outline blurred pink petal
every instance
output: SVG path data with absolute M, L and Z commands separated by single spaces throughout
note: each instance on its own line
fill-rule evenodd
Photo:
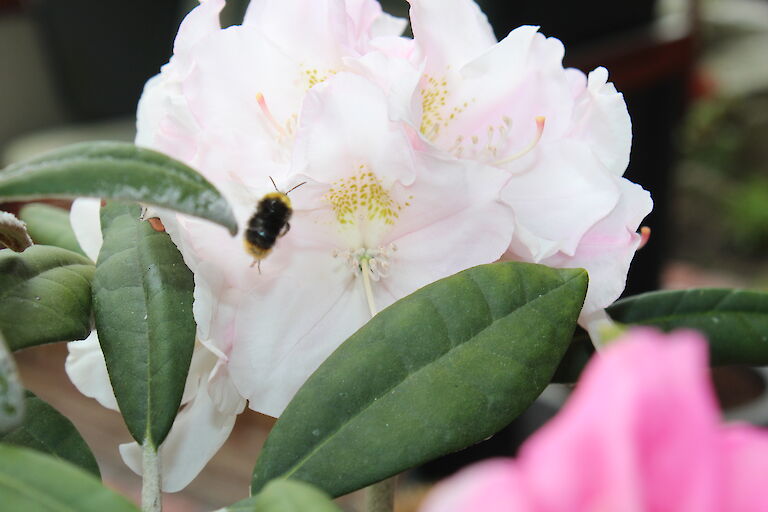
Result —
M 648 329 L 636 329 L 613 344 L 589 365 L 570 400 L 557 416 L 525 442 L 516 460 L 488 462 L 485 466 L 470 468 L 441 484 L 427 502 L 422 512 L 478 512 L 504 510 L 535 512 L 636 511 L 641 512 L 713 512 L 767 510 L 768 488 L 762 482 L 768 462 L 768 432 L 755 428 L 722 426 L 708 374 L 706 343 L 697 333 L 680 331 L 667 336 Z

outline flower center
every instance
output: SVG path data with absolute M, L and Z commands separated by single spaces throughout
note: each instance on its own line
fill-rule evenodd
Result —
M 337 220 L 342 226 L 352 226 L 365 227 L 373 223 L 383 224 L 385 226 L 391 226 L 399 216 L 402 206 L 392 199 L 388 190 L 386 190 L 373 172 L 368 171 L 366 165 L 360 165 L 357 174 L 334 182 L 325 198 L 330 202 Z
M 355 175 L 335 181 L 325 197 L 329 202 L 343 238 L 345 248 L 334 251 L 334 257 L 342 257 L 354 275 L 375 281 L 387 276 L 390 265 L 390 258 L 397 249 L 393 244 L 383 244 L 382 241 L 395 223 L 404 207 L 410 206 L 409 201 L 403 206 L 391 196 L 391 191 L 384 187 L 378 177 L 364 165 L 360 165 Z
M 333 258 L 342 258 L 346 265 L 351 271 L 355 277 L 366 276 L 376 282 L 389 276 L 390 259 L 397 250 L 397 246 L 393 243 L 373 249 L 361 248 L 356 249 L 336 250 L 333 254 Z

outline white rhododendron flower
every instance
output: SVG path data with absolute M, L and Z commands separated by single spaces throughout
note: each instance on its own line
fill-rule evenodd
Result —
M 629 160 L 630 124 L 622 98 L 599 69 L 589 76 L 562 68 L 562 44 L 524 26 L 497 44 L 484 17 L 471 0 L 411 0 L 415 40 L 399 37 L 406 23 L 383 13 L 375 0 L 252 0 L 243 25 L 221 29 L 218 18 L 224 0 L 205 0 L 183 20 L 170 62 L 146 86 L 139 106 L 137 144 L 164 152 L 196 168 L 220 189 L 232 204 L 242 232 L 235 238 L 209 222 L 166 211 L 156 211 L 195 276 L 194 308 L 198 340 L 184 398 L 185 405 L 161 449 L 164 490 L 177 491 L 190 482 L 225 440 L 246 400 L 252 409 L 277 417 L 304 381 L 341 342 L 367 322 L 371 315 L 422 286 L 472 266 L 509 258 L 591 270 L 588 313 L 598 312 L 620 294 L 638 240 L 634 231 L 651 206 L 647 193 L 620 177 Z M 261 197 L 274 190 L 271 177 L 281 191 L 289 190 L 293 211 L 290 231 L 257 267 L 243 245 L 243 233 Z M 67 371 L 79 390 L 113 409 L 115 404 L 95 334 L 89 340 L 71 343 Z M 101 244 L 97 202 L 79 199 L 72 211 L 73 226 L 84 249 L 94 258 Z M 120 448 L 129 467 L 139 472 L 139 448 L 134 443 Z
M 589 271 L 590 283 L 581 323 L 587 324 L 590 317 L 615 301 L 623 291 L 630 262 L 641 240 L 636 232 L 642 219 L 650 212 L 653 204 L 647 191 L 621 177 L 628 165 L 631 145 L 631 123 L 622 95 L 607 81 L 608 72 L 600 67 L 586 77 L 580 70 L 562 68 L 564 50 L 561 41 L 538 34 L 536 27 L 519 27 L 498 43 L 490 25 L 473 0 L 410 0 L 413 33 L 422 59 L 422 72 L 408 119 L 426 142 L 460 159 L 482 162 L 506 171 L 510 177 L 500 196 L 515 211 L 515 227 L 507 258 L 559 267 L 583 267 Z

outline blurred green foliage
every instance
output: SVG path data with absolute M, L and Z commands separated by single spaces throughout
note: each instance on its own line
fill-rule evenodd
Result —
M 697 102 L 691 110 L 683 133 L 682 158 L 678 179 L 678 220 L 683 232 L 697 230 L 708 241 L 710 250 L 726 252 L 733 256 L 764 259 L 765 251 L 768 247 L 768 92 L 740 98 L 712 98 Z M 699 251 L 705 244 L 691 243 L 691 249 Z

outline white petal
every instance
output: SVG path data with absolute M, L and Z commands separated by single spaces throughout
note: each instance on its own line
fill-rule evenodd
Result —
M 640 241 L 640 237 L 636 232 L 642 220 L 652 210 L 652 202 L 649 194 L 639 186 L 619 177 L 618 182 L 621 192 L 621 197 L 616 207 L 585 234 L 580 242 L 574 255 L 570 256 L 560 253 L 545 260 L 541 263 L 558 267 L 580 267 L 588 270 L 590 281 L 588 291 L 580 322 L 584 325 L 589 315 L 608 306 L 618 298 L 624 289 L 629 266 Z
M 349 68 L 377 85 L 387 97 L 389 117 L 393 120 L 404 120 L 414 126 L 420 125 L 420 107 L 418 103 L 417 92 L 422 72 L 421 67 L 415 65 L 407 58 L 392 55 L 386 51 L 372 51 L 357 59 L 345 59 L 345 64 Z M 409 51 L 399 47 L 397 51 Z M 378 40 L 377 43 L 384 43 L 384 40 Z M 404 41 L 399 37 L 397 41 Z
M 178 415 L 167 438 L 160 446 L 161 474 L 161 487 L 164 492 L 178 492 L 187 486 L 200 472 L 226 441 L 235 423 L 236 413 L 224 414 L 219 411 L 209 394 L 208 386 L 205 382 L 200 387 L 196 396 Z M 142 474 L 142 448 L 136 443 L 121 444 L 119 450 L 124 461 L 136 474 Z
M 310 67 L 326 68 L 335 66 L 344 52 L 343 48 L 354 43 L 354 31 L 348 24 L 349 19 L 344 0 L 257 0 L 250 3 L 243 23 L 244 27 L 255 27 L 263 31 L 264 35 L 285 53 L 287 57 L 297 62 L 307 62 Z
M 200 0 L 200 5 L 191 10 L 184 19 L 181 24 L 174 45 L 174 53 L 178 53 L 186 51 L 190 49 L 206 36 L 212 33 L 218 32 L 221 28 L 219 19 L 219 15 L 225 4 L 225 0 Z
M 65 369 L 70 379 L 77 389 L 84 395 L 97 400 L 102 406 L 114 410 L 119 410 L 108 374 L 104 358 L 95 329 L 85 340 L 67 343 L 68 353 L 65 364 Z
M 383 184 L 388 187 L 395 179 L 409 184 L 413 179 L 413 164 L 408 139 L 400 126 L 390 121 L 386 98 L 380 89 L 364 78 L 348 73 L 343 73 L 310 91 L 304 102 L 294 156 L 293 172 L 307 175 L 319 181 L 330 183 L 339 177 L 352 175 L 360 164 L 387 181 Z
M 372 37 L 395 36 L 400 36 L 406 28 L 408 21 L 404 19 L 392 16 L 383 12 L 380 3 L 374 0 L 346 0 L 346 10 L 351 19 L 355 31 L 355 35 L 358 42 L 364 43 Z
M 411 5 L 410 16 L 415 39 L 428 57 L 428 70 L 444 72 L 446 66 L 459 68 L 498 42 L 487 19 L 473 0 L 408 0 Z
M 371 27 L 371 37 L 401 36 L 409 24 L 407 19 L 397 17 L 390 15 L 387 13 L 382 13 L 382 15 L 376 19 Z
M 613 84 L 608 82 L 608 71 L 602 67 L 596 69 L 589 74 L 586 89 L 577 97 L 573 123 L 576 129 L 571 135 L 589 142 L 594 152 L 609 172 L 620 177 L 628 167 L 632 138 L 631 120 L 622 94 L 617 92 Z
M 501 193 L 501 198 L 514 209 L 517 224 L 525 228 L 529 234 L 545 241 L 557 241 L 559 250 L 566 254 L 573 254 L 581 239 L 587 231 L 614 208 L 620 198 L 620 191 L 614 177 L 607 173 L 588 146 L 572 139 L 550 144 L 540 144 L 535 152 L 515 163 L 514 174 Z M 542 255 L 533 255 L 538 259 Z
M 362 285 L 343 262 L 331 256 L 332 248 L 328 247 L 323 251 L 284 251 L 282 256 L 292 260 L 278 276 L 263 276 L 259 286 L 245 293 L 235 325 L 235 343 L 230 354 L 228 369 L 240 393 L 247 398 L 252 409 L 277 417 L 306 379 L 335 348 L 370 318 Z M 297 218 L 296 229 L 301 229 L 301 224 Z
M 100 213 L 101 203 L 100 199 L 80 198 L 73 202 L 70 212 L 70 222 L 78 242 L 80 246 L 89 258 L 95 262 L 96 261 L 103 242 L 100 220 Z

